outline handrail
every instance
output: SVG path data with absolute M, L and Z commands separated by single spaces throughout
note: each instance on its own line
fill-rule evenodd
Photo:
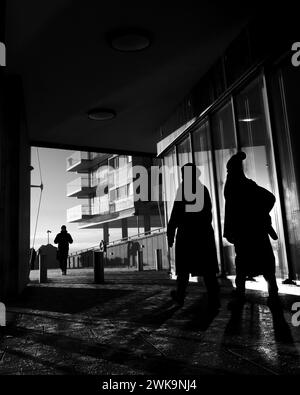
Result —
M 144 236 L 151 236 L 151 235 L 156 233 L 160 233 L 166 230 L 167 229 L 163 227 L 154 230 L 150 232 L 146 232 L 137 234 L 132 236 L 130 236 L 125 239 L 119 239 L 111 242 L 106 246 L 108 247 L 112 245 L 114 245 L 121 242 L 125 242 L 129 241 L 133 239 L 140 238 Z
M 130 236 L 125 239 L 119 239 L 111 242 L 106 245 L 106 247 L 114 246 L 115 245 L 122 242 L 127 242 L 134 239 L 140 238 L 144 236 L 150 236 L 157 233 L 162 233 L 167 230 L 165 229 L 167 228 L 163 227 L 154 230 L 150 232 L 146 232 L 137 234 Z M 73 253 L 69 254 L 69 257 L 73 257 L 89 251 L 94 251 L 99 250 L 99 244 L 98 246 L 88 247 L 90 248 L 80 250 Z

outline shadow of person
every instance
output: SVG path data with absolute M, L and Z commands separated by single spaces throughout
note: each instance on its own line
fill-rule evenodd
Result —
M 215 309 L 206 309 L 203 315 L 196 317 L 195 321 L 193 322 L 195 329 L 199 330 L 200 331 L 205 331 L 209 328 L 213 321 L 217 316 L 219 314 L 219 310 Z
M 276 341 L 282 343 L 290 344 L 294 344 L 294 341 L 291 332 L 290 328 L 284 317 L 284 312 L 282 307 L 279 306 L 275 308 L 270 308 L 272 316 L 273 321 L 274 335 Z
M 206 331 L 210 326 L 214 319 L 219 313 L 219 309 L 213 309 L 209 307 L 206 295 L 199 300 L 195 301 L 194 303 L 190 304 L 182 310 L 180 315 L 185 318 L 185 329 L 188 331 L 192 331 L 196 332 L 201 331 Z
M 224 336 L 225 338 L 229 336 L 240 335 L 242 332 L 242 322 L 243 312 L 243 308 L 236 308 L 231 310 L 231 315 L 224 332 Z
M 142 324 L 143 325 L 148 325 L 150 324 L 155 327 L 159 327 L 164 323 L 170 319 L 171 319 L 174 314 L 179 310 L 180 310 L 180 306 L 176 305 L 173 304 L 171 300 L 167 300 L 162 304 L 158 306 L 150 311 L 148 311 L 144 314 L 139 310 L 138 316 L 135 320 Z

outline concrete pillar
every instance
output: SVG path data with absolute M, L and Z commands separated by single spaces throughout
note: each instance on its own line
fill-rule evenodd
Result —
M 121 220 L 122 228 L 122 238 L 123 240 L 127 240 L 128 238 L 128 227 L 127 218 L 125 218 Z
M 150 234 L 151 232 L 151 224 L 150 215 L 144 215 L 144 233 L 146 234 Z
M 30 246 L 29 242 L 30 238 L 30 148 L 24 120 L 21 84 L 19 78 L 6 74 L 0 67 L 0 170 L 0 266 L 0 301 L 16 296 L 22 291 L 29 279 Z

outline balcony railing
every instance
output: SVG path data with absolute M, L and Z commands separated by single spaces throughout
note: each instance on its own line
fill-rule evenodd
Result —
M 67 222 L 78 222 L 83 221 L 91 217 L 91 210 L 89 206 L 87 205 L 77 205 L 77 206 L 67 209 Z
M 92 152 L 76 151 L 66 159 L 66 170 L 70 172 L 86 173 L 94 166 L 106 160 L 109 156 L 109 154 L 107 154 Z
M 67 165 L 67 171 L 78 171 L 80 167 L 80 165 L 82 165 L 88 161 L 90 160 L 90 156 L 88 152 L 76 151 L 71 156 L 67 157 L 66 161 Z
M 86 198 L 90 196 L 90 195 L 95 189 L 95 187 L 91 187 L 90 182 L 88 177 L 79 177 L 67 184 L 67 196 L 70 197 Z

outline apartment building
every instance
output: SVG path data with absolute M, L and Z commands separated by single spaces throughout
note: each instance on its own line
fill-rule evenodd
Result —
M 67 171 L 76 173 L 77 177 L 67 185 L 67 196 L 78 198 L 79 204 L 67 210 L 67 222 L 78 223 L 79 229 L 103 229 L 103 239 L 106 243 L 110 243 L 109 228 L 118 228 L 122 230 L 122 240 L 128 240 L 128 229 L 133 229 L 137 235 L 150 234 L 152 230 L 164 227 L 163 203 L 158 201 L 151 201 L 149 195 L 149 201 L 141 201 L 137 195 L 137 191 L 134 187 L 134 177 L 133 168 L 143 166 L 149 174 L 154 161 L 151 157 L 139 157 L 127 155 L 117 155 L 77 151 L 67 158 Z

